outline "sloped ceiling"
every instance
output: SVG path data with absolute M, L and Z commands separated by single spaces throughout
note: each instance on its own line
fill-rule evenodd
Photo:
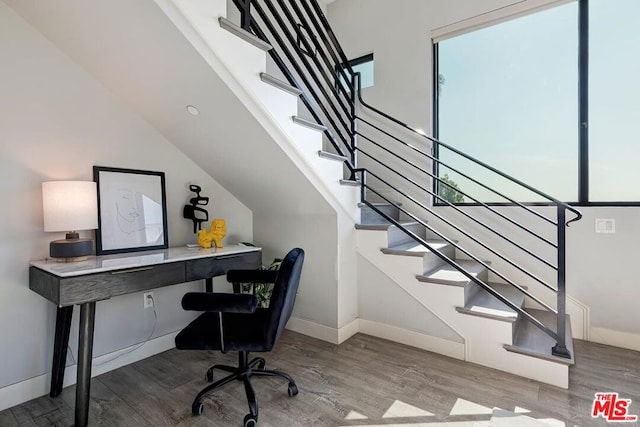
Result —
M 230 90 L 217 76 L 153 1 L 110 0 L 106 1 L 68 0 L 61 2 L 43 2 L 39 0 L 5 0 L 5 2 L 73 60 L 97 79 L 130 108 L 144 118 L 254 212 L 313 213 L 320 214 L 333 212 L 329 205 Z M 190 116 L 185 109 L 188 104 L 196 105 L 200 111 L 199 117 Z

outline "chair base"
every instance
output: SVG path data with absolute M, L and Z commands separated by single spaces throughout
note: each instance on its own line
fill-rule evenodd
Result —
M 288 381 L 288 393 L 291 398 L 298 394 L 298 389 L 294 380 L 286 373 L 276 370 L 268 370 L 264 369 L 266 364 L 265 359 L 261 357 L 257 357 L 249 361 L 248 358 L 249 353 L 244 351 L 238 352 L 239 360 L 238 366 L 221 365 L 217 364 L 208 369 L 205 378 L 208 382 L 213 382 L 215 369 L 231 373 L 219 380 L 212 383 L 200 391 L 194 400 L 192 406 L 192 413 L 195 415 L 202 415 L 204 408 L 202 399 L 205 395 L 214 391 L 235 380 L 243 382 L 249 407 L 249 412 L 244 419 L 244 427 L 252 427 L 256 426 L 258 417 L 258 406 L 257 399 L 250 380 L 251 376 L 278 376 Z

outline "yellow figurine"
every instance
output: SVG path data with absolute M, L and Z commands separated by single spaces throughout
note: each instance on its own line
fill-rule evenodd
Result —
M 213 219 L 210 231 L 213 241 L 215 242 L 216 248 L 222 248 L 223 246 L 222 240 L 226 235 L 227 230 L 226 229 L 226 223 L 224 219 Z
M 211 225 L 210 230 L 200 230 L 198 233 L 198 243 L 201 247 L 206 248 L 211 248 L 214 242 L 216 248 L 223 248 L 222 240 L 226 235 L 226 223 L 224 219 L 214 219 Z
M 198 244 L 203 248 L 211 248 L 212 244 L 212 238 L 210 232 L 207 230 L 199 230 L 198 233 Z

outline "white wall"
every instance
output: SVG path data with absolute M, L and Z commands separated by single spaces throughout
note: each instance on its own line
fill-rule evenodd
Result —
M 338 0 L 328 5 L 328 14 L 330 23 L 349 58 L 354 58 L 373 52 L 375 84 L 364 91 L 365 100 L 374 106 L 382 107 L 387 112 L 416 127 L 430 130 L 431 104 L 431 51 L 430 34 L 432 30 L 518 1 L 512 0 L 399 0 L 392 2 L 385 0 Z
M 526 0 L 522 2 L 511 0 L 402 0 L 394 2 L 382 0 L 338 0 L 328 6 L 330 23 L 349 57 L 375 52 L 375 86 L 364 91 L 365 100 L 415 127 L 431 130 L 432 68 L 431 32 L 445 26 L 459 23 L 464 20 L 491 12 L 494 16 L 503 13 L 497 9 L 516 3 L 519 10 L 539 6 L 543 0 Z M 589 308 L 591 328 L 589 332 L 592 340 L 631 348 L 640 349 L 640 325 L 637 321 L 635 302 L 640 293 L 636 285 L 636 271 L 631 267 L 640 235 L 640 218 L 637 208 L 621 207 L 601 207 L 597 208 L 580 208 L 585 218 L 567 230 L 568 293 Z M 616 218 L 617 234 L 595 234 L 594 218 Z
M 256 214 L 254 218 L 255 236 L 255 242 L 263 248 L 263 259 L 266 264 L 276 257 L 282 258 L 291 248 L 300 247 L 305 250 L 305 262 L 293 315 L 302 319 L 337 329 L 337 282 L 335 274 L 336 262 L 336 216 L 322 215 L 291 215 L 284 212 L 279 216 Z
M 465 341 L 459 335 L 444 322 L 422 305 L 412 296 L 401 289 L 393 280 L 386 276 L 374 265 L 363 257 L 357 256 L 358 270 L 359 318 L 416 332 L 454 342 L 462 343 Z
M 192 182 L 202 186 L 203 194 L 211 198 L 210 215 L 227 218 L 228 230 L 227 242 L 253 239 L 252 212 L 177 149 L 144 120 L 134 114 L 100 84 L 0 1 L 0 56 L 3 64 L 0 71 L 0 196 L 5 204 L 0 215 L 0 335 L 2 342 L 0 349 L 0 389 L 49 372 L 51 367 L 55 306 L 28 289 L 28 261 L 47 257 L 49 241 L 63 237 L 60 233 L 44 233 L 42 224 L 41 181 L 67 179 L 92 180 L 92 165 L 99 165 L 161 171 L 166 173 L 169 245 L 181 245 L 193 238 L 191 223 L 181 217 L 182 207 L 191 195 L 187 187 Z M 152 311 L 142 309 L 142 296 L 136 294 L 98 303 L 97 310 L 94 357 L 143 341 L 149 334 L 153 325 Z M 155 298 L 158 321 L 153 337 L 159 337 L 181 329 L 191 317 L 180 309 L 180 298 L 188 290 L 201 288 L 200 282 L 155 290 Z M 69 343 L 76 356 L 77 318 Z

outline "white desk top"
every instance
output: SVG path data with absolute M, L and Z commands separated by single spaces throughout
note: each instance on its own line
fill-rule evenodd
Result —
M 64 263 L 49 259 L 48 260 L 32 261 L 30 265 L 60 277 L 70 277 L 116 270 L 124 268 L 140 267 L 193 259 L 224 256 L 261 250 L 261 248 L 238 245 L 229 245 L 219 249 L 215 248 L 207 249 L 197 247 L 191 248 L 185 246 L 169 248 L 165 250 L 159 250 L 98 256 L 93 256 L 84 261 Z

